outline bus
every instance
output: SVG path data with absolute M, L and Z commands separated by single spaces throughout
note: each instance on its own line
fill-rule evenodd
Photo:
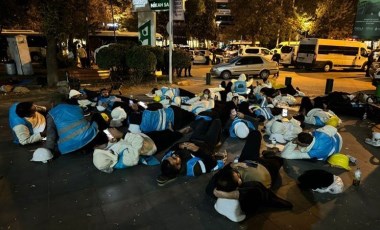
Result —
M 0 38 L 0 61 L 6 61 L 9 59 L 9 55 L 7 37 L 13 37 L 19 35 L 25 35 L 27 39 L 28 44 L 32 62 L 40 62 L 44 57 L 45 59 L 46 55 L 47 39 L 42 33 L 31 30 L 12 30 L 4 29 L 1 31 Z
M 106 31 L 95 31 L 94 33 L 90 33 L 89 36 L 89 43 L 93 51 L 97 48 L 108 44 L 118 42 L 116 43 L 132 42 L 139 43 L 139 33 L 137 32 L 121 31 L 115 31 L 115 34 L 113 30 L 108 30 Z M 162 46 L 163 38 L 162 34 L 156 33 L 156 46 Z
M 327 39 L 311 38 L 306 38 L 301 41 L 298 50 L 296 62 L 297 66 L 301 67 L 305 67 L 307 69 L 319 68 L 326 72 L 327 72 L 333 69 L 356 69 L 365 71 L 367 66 L 368 52 L 366 44 L 361 42 L 356 41 L 340 40 Z

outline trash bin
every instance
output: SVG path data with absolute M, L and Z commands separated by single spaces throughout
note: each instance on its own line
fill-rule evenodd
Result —
M 6 72 L 8 75 L 15 75 L 16 73 L 16 67 L 14 62 L 7 62 L 6 64 L 5 62 Z

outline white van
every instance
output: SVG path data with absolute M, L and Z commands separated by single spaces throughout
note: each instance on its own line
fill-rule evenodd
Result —
M 299 45 L 299 41 L 285 41 L 281 42 L 273 49 L 270 51 L 274 53 L 275 49 L 277 52 L 277 53 L 281 54 L 282 51 L 281 50 L 282 47 L 285 46 L 295 46 Z
M 304 67 L 307 69 L 319 68 L 327 72 L 333 69 L 362 69 L 364 72 L 366 69 L 366 65 L 368 57 L 368 52 L 366 44 L 361 42 L 353 41 L 338 40 L 326 39 L 310 38 L 306 38 L 300 42 L 299 50 L 298 50 L 296 62 L 297 62 L 297 66 Z
M 290 66 L 295 66 L 296 64 L 296 59 L 299 46 L 298 45 L 292 46 L 284 45 L 286 46 L 282 46 L 281 51 L 281 55 L 280 64 L 286 68 Z
M 269 49 L 262 47 L 257 47 L 248 46 L 240 48 L 238 52 L 238 56 L 244 56 L 259 55 L 263 56 L 270 60 L 272 59 L 273 54 Z

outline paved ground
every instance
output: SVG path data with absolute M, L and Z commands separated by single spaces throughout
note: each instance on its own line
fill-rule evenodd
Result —
M 379 199 L 380 185 L 378 181 L 380 172 L 378 168 L 380 154 L 379 149 L 365 144 L 363 139 L 369 135 L 370 120 L 361 120 L 351 117 L 342 117 L 343 125 L 340 130 L 344 140 L 342 152 L 356 157 L 363 174 L 363 179 L 359 187 L 352 187 L 352 173 L 323 164 L 289 159 L 281 171 L 281 186 L 275 193 L 291 202 L 295 205 L 292 211 L 261 210 L 241 223 L 234 223 L 220 215 L 213 209 L 213 201 L 205 195 L 204 189 L 211 175 L 204 175 L 198 178 L 180 178 L 164 187 L 158 187 L 155 180 L 159 172 L 159 167 L 141 165 L 107 174 L 99 172 L 93 165 L 91 155 L 72 154 L 60 157 L 54 161 L 47 164 L 30 163 L 32 152 L 38 145 L 23 147 L 12 144 L 10 133 L 7 123 L 7 110 L 13 101 L 32 100 L 42 103 L 55 90 L 42 88 L 25 95 L 4 95 L 0 97 L 0 129 L 0 202 L 0 229 L 271 229 L 380 229 Z M 315 168 L 322 168 L 341 176 L 345 184 L 345 193 L 338 195 L 333 195 L 299 191 L 295 180 L 303 171 Z M 227 140 L 221 148 L 228 150 L 230 160 L 238 155 L 244 142 Z M 204 77 L 198 76 L 193 79 L 192 86 L 187 88 L 197 92 L 205 87 Z M 128 94 L 141 95 L 148 87 L 129 89 Z M 163 155 L 158 153 L 159 159 Z M 213 80 L 214 85 L 219 84 Z

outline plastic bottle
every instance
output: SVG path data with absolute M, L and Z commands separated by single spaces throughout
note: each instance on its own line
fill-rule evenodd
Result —
M 363 120 L 366 120 L 367 118 L 367 113 L 366 111 L 363 115 Z
M 361 177 L 361 173 L 360 168 L 357 168 L 354 173 L 353 185 L 355 186 L 359 186 L 360 185 Z

